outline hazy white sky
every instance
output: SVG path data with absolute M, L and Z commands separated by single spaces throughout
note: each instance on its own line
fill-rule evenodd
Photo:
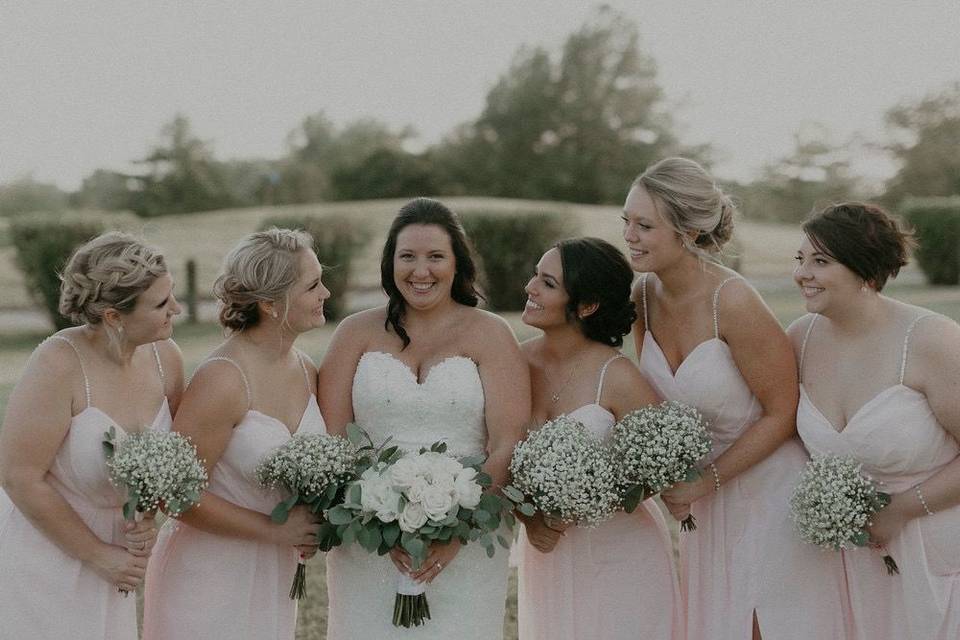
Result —
M 563 40 L 589 16 L 589 4 L 540 0 L 291 2 L 202 1 L 196 2 L 5 0 L 0 6 L 0 183 L 31 173 L 37 179 L 73 189 L 95 168 L 129 169 L 129 161 L 144 156 L 177 110 L 187 114 L 199 136 L 212 141 L 218 157 L 277 157 L 284 152 L 286 134 L 308 114 L 323 109 L 337 125 L 367 115 L 397 126 L 414 125 L 424 145 L 436 142 L 457 124 L 479 115 L 488 91 L 521 45 L 541 45 L 558 54 Z M 960 0 L 863 1 L 783 0 L 637 0 L 609 3 L 638 21 L 645 49 L 658 61 L 660 82 L 680 124 L 684 142 L 712 142 L 720 152 L 717 173 L 724 177 L 748 178 L 765 161 L 790 151 L 793 133 L 806 122 L 826 123 L 839 141 L 859 132 L 871 139 L 883 138 L 882 113 L 897 102 L 914 99 L 960 79 Z

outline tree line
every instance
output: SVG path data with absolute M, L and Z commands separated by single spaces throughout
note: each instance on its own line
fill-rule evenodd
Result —
M 337 128 L 321 111 L 307 116 L 287 136 L 285 155 L 272 159 L 220 160 L 209 143 L 195 135 L 186 116 L 178 113 L 161 131 L 161 142 L 134 163 L 142 170 L 127 173 L 98 169 L 84 179 L 79 190 L 72 193 L 26 178 L 0 187 L 0 215 L 67 208 L 124 209 L 150 216 L 235 207 L 423 195 L 477 195 L 590 203 L 615 203 L 621 201 L 627 184 L 651 162 L 667 155 L 683 154 L 710 165 L 711 148 L 682 146 L 658 80 L 655 60 L 641 48 L 638 26 L 616 10 L 603 6 L 567 38 L 558 57 L 539 47 L 523 47 L 487 94 L 480 116 L 455 128 L 439 143 L 419 152 L 409 150 L 413 129 L 394 129 L 374 119 L 360 119 Z M 794 153 L 770 164 L 750 183 L 726 185 L 741 198 L 744 212 L 750 218 L 793 221 L 804 218 L 813 203 L 853 197 L 879 198 L 894 208 L 904 197 L 960 194 L 960 86 L 959 82 L 916 101 L 892 106 L 885 115 L 892 143 L 873 143 L 896 158 L 900 171 L 880 189 L 863 183 L 850 165 L 855 143 L 838 144 L 814 127 L 798 133 Z

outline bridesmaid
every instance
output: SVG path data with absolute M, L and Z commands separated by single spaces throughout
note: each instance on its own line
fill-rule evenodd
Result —
M 802 225 L 806 235 L 798 251 L 795 278 L 809 313 L 790 327 L 802 379 L 797 426 L 810 453 L 852 456 L 893 496 L 891 503 L 872 517 L 871 543 L 886 548 L 899 565 L 900 576 L 888 576 L 878 553 L 863 548 L 842 553 L 849 607 L 852 613 L 852 638 L 860 640 L 950 640 L 960 637 L 960 459 L 960 326 L 939 314 L 880 295 L 886 282 L 905 265 L 912 239 L 891 216 L 877 206 L 853 202 L 827 207 Z
M 132 237 L 112 231 L 81 246 L 63 269 L 59 311 L 79 325 L 59 332 L 38 346 L 10 397 L 0 439 L 0 571 L 0 636 L 7 638 L 105 638 L 111 640 L 137 640 L 136 599 L 123 597 L 141 583 L 157 531 L 152 516 L 135 525 L 123 520 L 121 509 L 126 496 L 109 483 L 101 443 L 108 426 L 115 426 L 121 436 L 147 429 L 169 429 L 183 386 L 181 352 L 171 340 L 173 316 L 180 312 L 162 254 Z
M 632 514 L 621 513 L 594 529 L 565 527 L 545 521 L 541 515 L 526 520 L 520 550 L 518 601 L 519 636 L 523 640 L 668 640 L 681 637 L 680 601 L 669 532 L 659 508 L 648 499 Z M 635 366 L 618 351 L 637 314 L 629 296 L 634 273 L 621 252 L 609 244 L 593 237 L 562 241 L 544 254 L 525 289 L 529 297 L 521 319 L 528 325 L 541 329 L 544 334 L 521 345 L 531 370 L 535 425 L 565 414 L 581 422 L 599 438 L 606 438 L 614 423 L 630 411 L 657 401 L 657 395 Z
M 681 535 L 681 593 L 685 599 L 687 635 L 692 639 L 724 640 L 806 638 L 842 638 L 845 620 L 834 604 L 841 599 L 841 591 L 794 589 L 791 585 L 816 583 L 833 574 L 818 549 L 802 543 L 792 531 L 788 502 L 807 457 L 795 435 L 797 373 L 789 340 L 758 294 L 743 278 L 713 260 L 732 235 L 734 206 L 699 164 L 684 158 L 667 158 L 648 168 L 634 183 L 623 206 L 624 235 L 633 269 L 642 273 L 633 290 L 640 314 L 633 330 L 641 370 L 663 397 L 697 407 L 708 421 L 713 449 L 704 462 L 699 480 L 679 483 L 661 494 L 665 504 L 677 521 L 694 514 L 698 529 Z
M 297 433 L 321 433 L 326 430 L 315 397 L 317 370 L 308 358 L 293 347 L 298 335 L 324 325 L 323 304 L 330 294 L 321 281 L 322 270 L 307 233 L 282 229 L 252 233 L 226 256 L 224 271 L 215 282 L 215 292 L 221 303 L 220 322 L 231 335 L 197 370 L 186 391 L 173 428 L 191 437 L 212 476 L 199 505 L 163 526 L 148 575 L 145 600 L 144 633 L 145 640 L 209 638 L 292 640 L 296 622 L 296 602 L 288 596 L 300 552 L 309 557 L 315 552 L 317 525 L 307 507 L 296 507 L 284 525 L 273 524 L 269 514 L 283 496 L 258 487 L 254 470 L 264 456 Z

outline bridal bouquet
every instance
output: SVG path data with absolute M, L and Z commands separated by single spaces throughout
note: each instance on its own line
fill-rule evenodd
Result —
M 703 418 L 697 410 L 681 403 L 668 401 L 656 406 L 647 406 L 627 414 L 612 428 L 611 447 L 616 465 L 617 482 L 622 496 L 623 509 L 632 513 L 645 496 L 657 493 L 680 481 L 693 481 L 701 475 L 695 466 L 712 448 Z M 681 530 L 688 531 L 696 529 L 695 518 L 690 515 L 681 522 Z
M 371 444 L 360 449 L 367 453 L 366 468 L 357 480 L 348 485 L 343 503 L 330 509 L 327 516 L 345 545 L 356 541 L 367 551 L 384 555 L 394 548 L 403 548 L 412 558 L 416 569 L 426 560 L 431 542 L 448 543 L 455 539 L 462 543 L 477 542 L 484 546 L 489 557 L 495 554 L 494 537 L 506 549 L 510 542 L 497 533 L 502 520 L 512 527 L 512 515 L 503 512 L 513 506 L 510 502 L 495 495 L 482 493 L 491 483 L 491 478 L 479 469 L 485 458 L 481 456 L 459 460 L 446 454 L 446 444 L 439 442 L 416 453 L 401 452 L 397 447 L 375 449 Z M 424 584 L 415 582 L 405 574 L 400 574 L 392 624 L 408 628 L 423 624 L 431 617 Z M 370 438 L 351 425 L 351 439 Z
M 595 526 L 611 517 L 619 506 L 614 463 L 609 451 L 584 425 L 566 416 L 559 416 L 532 432 L 516 446 L 509 466 L 513 480 L 511 486 L 504 488 L 504 494 L 517 505 L 517 511 L 531 517 L 538 510 L 546 516 L 566 522 L 589 527 Z
M 354 448 L 346 438 L 322 434 L 295 435 L 269 454 L 261 461 L 256 470 L 257 479 L 264 488 L 280 489 L 289 494 L 288 498 L 278 503 L 271 514 L 271 519 L 280 525 L 287 520 L 291 509 L 300 504 L 307 505 L 313 513 L 320 514 L 338 502 L 347 483 L 355 478 L 358 457 Z M 305 558 L 301 553 L 290 594 L 290 599 L 302 599 L 305 595 Z M 320 550 L 327 551 L 339 542 L 334 527 L 328 523 L 322 523 L 318 538 Z
M 891 496 L 878 490 L 876 484 L 862 472 L 862 466 L 852 458 L 835 456 L 818 456 L 809 462 L 791 499 L 792 516 L 800 537 L 807 542 L 825 548 L 836 550 L 868 545 L 869 539 L 867 528 L 870 516 L 889 504 Z M 896 563 L 890 555 L 884 555 L 883 559 L 889 574 L 900 573 Z
M 136 520 L 140 514 L 161 509 L 168 515 L 177 516 L 198 502 L 201 494 L 207 485 L 208 478 L 203 462 L 198 459 L 195 446 L 184 436 L 176 432 L 161 432 L 153 430 L 130 434 L 118 442 L 115 429 L 112 425 L 104 435 L 103 444 L 110 480 L 116 487 L 127 490 L 127 499 L 123 506 L 123 515 L 128 520 Z

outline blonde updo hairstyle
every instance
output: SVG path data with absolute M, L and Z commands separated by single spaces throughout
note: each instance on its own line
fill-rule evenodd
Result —
M 167 268 L 163 257 L 158 250 L 127 234 L 118 232 L 108 232 L 89 241 L 77 249 L 62 271 L 58 311 L 76 324 L 96 325 L 102 322 L 105 312 L 112 308 L 121 313 L 131 313 L 140 294 L 149 288 L 157 278 L 167 273 Z
M 313 249 L 313 239 L 308 233 L 298 230 L 273 228 L 250 234 L 228 253 L 225 259 L 223 271 L 214 283 L 214 293 L 220 302 L 219 323 L 229 331 L 238 332 L 257 325 L 261 319 L 259 303 L 283 304 L 283 317 L 285 323 L 287 310 L 289 289 L 300 276 L 298 252 Z
M 703 167 L 695 161 L 679 157 L 665 158 L 649 167 L 634 181 L 633 186 L 640 186 L 650 195 L 659 213 L 680 236 L 682 242 L 687 249 L 702 258 L 713 258 L 732 237 L 735 206 L 729 196 L 725 194 Z

